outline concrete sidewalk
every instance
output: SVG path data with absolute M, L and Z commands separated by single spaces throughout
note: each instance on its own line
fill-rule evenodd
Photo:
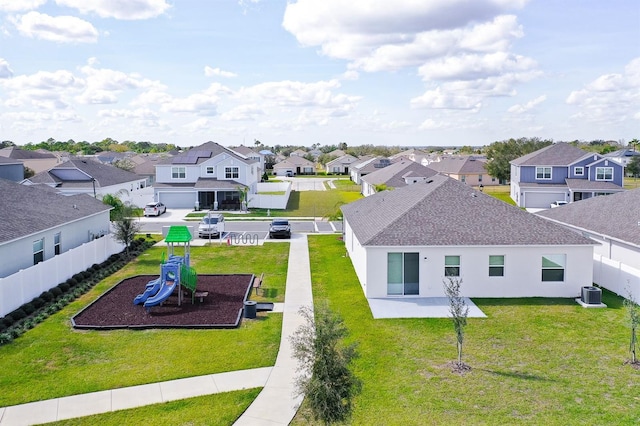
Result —
M 287 425 L 292 420 L 302 399 L 294 396 L 294 381 L 297 365 L 292 353 L 290 337 L 304 321 L 298 313 L 301 306 L 313 306 L 307 234 L 293 234 L 291 241 L 283 313 L 283 325 L 280 346 L 275 366 L 215 374 L 71 396 L 0 408 L 0 426 L 13 426 L 38 424 L 143 406 L 199 396 L 259 387 L 263 387 L 262 391 L 236 423 L 238 425 Z

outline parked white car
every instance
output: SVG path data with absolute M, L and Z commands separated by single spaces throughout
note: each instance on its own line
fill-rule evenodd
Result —
M 163 203 L 157 202 L 153 202 L 145 205 L 144 212 L 144 216 L 159 216 L 164 213 L 166 212 L 166 207 Z
M 561 206 L 564 205 L 568 204 L 568 202 L 566 201 L 556 201 L 552 203 L 551 203 L 550 207 L 552 208 L 556 208 Z
M 198 234 L 200 238 L 206 238 L 217 237 L 221 235 L 224 231 L 224 216 L 219 213 L 209 213 L 203 217 L 199 225 L 198 230 Z

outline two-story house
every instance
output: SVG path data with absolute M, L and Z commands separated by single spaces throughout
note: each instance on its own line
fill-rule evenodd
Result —
M 596 153 L 588 152 L 567 143 L 562 142 L 553 144 L 511 161 L 511 182 L 510 195 L 519 207 L 530 208 L 549 208 L 551 204 L 557 201 L 573 202 L 592 197 L 623 191 L 623 181 L 624 167 L 619 164 Z
M 240 210 L 243 193 L 246 190 L 248 195 L 256 193 L 257 185 L 260 179 L 260 164 L 258 160 L 249 159 L 237 153 L 214 142 L 208 142 L 160 162 L 156 166 L 156 175 L 154 189 L 154 196 L 156 200 L 163 203 L 169 208 L 229 209 Z

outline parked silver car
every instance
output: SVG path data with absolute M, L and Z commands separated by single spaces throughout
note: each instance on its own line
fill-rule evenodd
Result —
M 198 230 L 198 234 L 200 238 L 206 238 L 217 237 L 221 235 L 224 231 L 224 216 L 219 213 L 209 213 L 203 217 L 199 225 Z

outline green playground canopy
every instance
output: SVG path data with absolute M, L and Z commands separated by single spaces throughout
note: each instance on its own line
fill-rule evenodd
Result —
M 191 241 L 192 237 L 190 232 L 187 226 L 170 226 L 169 230 L 165 239 L 166 243 L 187 243 Z

